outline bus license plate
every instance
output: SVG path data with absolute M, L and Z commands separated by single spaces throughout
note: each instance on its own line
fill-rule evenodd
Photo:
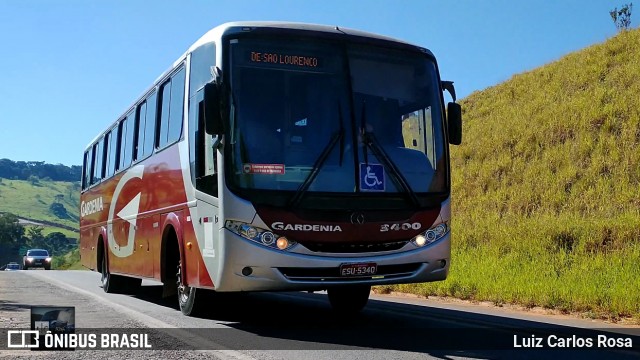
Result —
M 360 276 L 366 276 L 375 275 L 377 272 L 377 263 L 354 263 L 352 264 L 342 264 L 340 267 L 340 272 L 341 276 L 347 277 Z

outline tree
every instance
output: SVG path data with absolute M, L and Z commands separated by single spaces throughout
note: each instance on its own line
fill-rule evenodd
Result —
M 55 194 L 55 199 L 56 203 L 61 203 L 63 201 L 64 197 L 64 195 L 62 194 L 57 194 L 56 196 Z
M 27 236 L 29 239 L 28 245 L 32 248 L 46 248 L 45 238 L 43 234 L 44 227 L 37 225 L 36 226 L 32 226 L 27 229 Z
M 19 161 L 15 162 L 8 159 L 0 159 L 0 177 L 8 179 L 25 180 L 29 179 L 30 176 L 35 176 L 41 179 L 49 178 L 55 181 L 70 181 L 77 182 L 81 177 L 82 167 L 77 165 L 69 167 L 61 164 L 54 165 L 45 163 L 40 161 L 31 161 L 27 162 L 23 161 Z
M 18 244 L 24 235 L 24 230 L 23 226 L 19 222 L 18 217 L 9 213 L 4 214 L 0 214 L 0 244 Z
M 629 3 L 622 6 L 620 10 L 617 9 L 617 7 L 609 12 L 612 19 L 618 31 L 624 30 L 628 30 L 631 24 L 632 3 Z
M 63 204 L 62 204 L 58 202 L 55 202 L 50 205 L 49 209 L 53 214 L 59 218 L 64 219 L 68 217 L 68 214 L 66 209 Z
M 67 248 L 69 244 L 67 239 L 65 235 L 59 232 L 52 232 L 45 237 L 46 246 L 50 251 L 51 253 L 60 254 L 64 253 Z
M 27 236 L 33 240 L 34 239 L 44 238 L 43 234 L 42 233 L 44 229 L 42 226 L 36 225 L 35 226 L 29 227 L 27 231 Z

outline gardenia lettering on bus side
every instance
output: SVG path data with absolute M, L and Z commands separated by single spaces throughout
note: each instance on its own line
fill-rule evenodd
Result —
M 103 201 L 102 197 L 98 197 L 87 202 L 82 202 L 81 205 L 81 217 L 84 217 L 95 213 L 103 210 Z

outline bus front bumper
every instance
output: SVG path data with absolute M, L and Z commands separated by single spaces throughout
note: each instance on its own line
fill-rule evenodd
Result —
M 295 253 L 271 249 L 244 239 L 227 230 L 223 230 L 225 238 L 224 262 L 220 268 L 223 269 L 214 280 L 216 291 L 276 291 L 299 290 L 322 290 L 332 287 L 356 284 L 378 285 L 437 281 L 446 279 L 448 273 L 450 260 L 450 233 L 434 243 L 423 247 L 401 252 L 353 254 L 351 257 L 344 254 L 332 254 L 314 253 L 314 255 Z M 340 267 L 345 264 L 376 264 L 377 274 L 357 277 L 341 276 Z

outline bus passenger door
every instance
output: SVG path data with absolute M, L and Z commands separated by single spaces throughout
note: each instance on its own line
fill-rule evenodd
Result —
M 218 244 L 220 214 L 217 200 L 218 194 L 217 161 L 216 157 L 218 152 L 216 144 L 218 139 L 205 134 L 203 140 L 204 144 L 203 148 L 204 150 L 200 157 L 201 165 L 200 171 L 196 177 L 196 189 L 201 192 L 200 198 L 198 202 L 198 208 L 199 218 L 197 224 L 204 243 L 202 247 L 202 259 L 205 263 L 199 269 L 200 273 L 198 277 L 201 286 L 213 286 L 212 280 L 213 276 L 206 271 L 206 263 L 212 268 L 216 268 L 216 263 L 219 259 Z
M 219 190 L 218 177 L 218 160 L 221 148 L 220 137 L 206 133 L 204 117 L 204 83 L 211 81 L 214 56 L 206 52 L 215 50 L 215 47 L 208 48 L 204 46 L 201 54 L 196 51 L 192 54 L 191 81 L 191 88 L 189 106 L 189 142 L 191 179 L 196 189 L 197 209 L 192 220 L 195 236 L 204 243 L 199 244 L 202 250 L 201 259 L 205 263 L 198 267 L 198 279 L 200 286 L 207 287 L 215 286 L 212 282 L 214 274 L 209 274 L 207 268 L 216 269 L 220 254 L 218 250 L 219 222 L 218 194 Z

